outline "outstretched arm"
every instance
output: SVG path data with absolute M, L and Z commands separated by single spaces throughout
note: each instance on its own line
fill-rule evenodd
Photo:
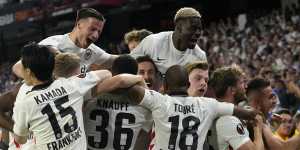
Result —
M 0 125 L 1 127 L 6 129 L 10 131 L 12 131 L 13 127 L 13 123 L 12 119 L 5 114 L 7 112 L 12 111 L 16 97 L 20 87 L 20 85 L 19 85 L 15 87 L 15 88 L 8 92 L 0 96 Z
M 300 135 L 294 136 L 286 141 L 281 140 L 281 139 L 275 137 L 272 133 L 272 131 L 269 126 L 265 125 L 263 127 L 263 135 L 266 141 L 266 144 L 269 149 L 276 150 L 295 150 L 300 149 Z
M 135 75 L 129 74 L 121 74 L 108 78 L 103 81 L 97 85 L 96 89 L 92 92 L 93 94 L 91 95 L 95 96 L 101 93 L 110 92 L 119 88 L 128 88 L 136 84 L 143 85 L 145 85 L 144 78 L 143 80 L 142 76 Z
M 246 109 L 236 106 L 235 105 L 233 115 L 239 118 L 246 120 L 255 120 L 255 118 L 258 113 L 257 111 L 250 109 Z

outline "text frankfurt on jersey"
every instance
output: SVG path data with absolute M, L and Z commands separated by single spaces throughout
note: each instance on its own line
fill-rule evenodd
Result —
M 66 136 L 65 137 L 55 141 L 47 144 L 47 146 L 48 150 L 58 150 L 62 149 L 67 146 L 73 143 L 78 139 L 82 137 L 82 131 L 79 126 L 78 130 L 74 130 L 76 131 L 70 133 Z
M 40 104 L 46 102 L 50 100 L 55 99 L 58 97 L 60 97 L 64 95 L 68 95 L 67 94 L 66 90 L 62 87 L 54 89 L 53 89 L 49 91 L 46 92 L 34 97 L 35 100 L 37 104 Z

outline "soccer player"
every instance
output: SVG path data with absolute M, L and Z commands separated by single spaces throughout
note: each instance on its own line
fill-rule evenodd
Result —
M 268 118 L 269 113 L 271 110 L 276 104 L 276 95 L 273 93 L 272 88 L 270 83 L 267 79 L 261 78 L 255 78 L 251 80 L 250 80 L 248 84 L 247 91 L 247 95 L 249 99 L 249 104 L 252 108 L 257 109 L 257 110 L 262 112 L 265 118 Z M 267 149 L 274 150 L 296 150 L 300 149 L 300 135 L 297 135 L 292 137 L 285 141 L 282 140 L 273 135 L 273 133 L 269 125 L 268 124 L 270 123 L 267 123 L 263 125 L 264 144 Z
M 166 73 L 166 79 L 164 85 L 165 93 L 170 95 L 163 95 L 157 92 L 143 88 L 140 86 L 134 86 L 128 90 L 131 102 L 135 103 L 147 108 L 152 112 L 152 116 L 154 120 L 156 138 L 153 149 L 180 149 L 201 150 L 208 130 L 215 118 L 224 115 L 238 114 L 238 115 L 250 117 L 251 115 L 253 119 L 256 114 L 252 111 L 249 115 L 247 110 L 242 110 L 229 103 L 222 103 L 218 102 L 214 99 L 201 97 L 188 97 L 186 92 L 188 87 L 188 74 L 184 67 L 176 65 L 169 68 Z
M 135 29 L 131 31 L 126 33 L 124 37 L 124 40 L 127 45 L 128 45 L 129 51 L 131 51 L 146 37 L 151 34 L 153 34 L 152 32 L 147 30 L 148 29 L 135 30 Z
M 138 65 L 138 74 L 142 76 L 147 84 L 148 88 L 152 90 L 159 91 L 159 90 L 161 83 L 161 77 L 157 67 L 154 62 L 150 57 L 146 55 L 147 56 L 141 56 L 137 58 L 136 58 Z
M 255 135 L 253 143 L 249 137 L 249 133 L 246 126 L 241 120 L 234 116 L 222 116 L 215 121 L 208 135 L 208 141 L 211 147 L 215 150 L 225 150 L 229 149 L 238 150 L 260 150 L 264 148 L 262 137 L 262 122 L 259 123 L 254 127 Z M 209 82 L 210 85 L 215 93 L 217 100 L 227 102 L 237 105 L 240 101 L 246 100 L 245 86 L 246 86 L 244 73 L 238 66 L 232 65 L 234 66 L 219 68 L 214 71 Z
M 200 13 L 196 10 L 188 7 L 185 7 L 178 10 L 174 18 L 175 27 L 174 31 L 162 32 L 156 34 L 152 34 L 143 39 L 141 43 L 137 47 L 131 51 L 131 55 L 135 57 L 141 56 L 148 55 L 153 59 L 160 72 L 164 74 L 169 67 L 177 64 L 183 66 L 191 62 L 197 61 L 201 60 L 206 61 L 206 53 L 202 50 L 201 50 L 197 44 L 197 42 L 200 36 L 202 28 L 201 21 L 201 17 Z
M 17 97 L 13 111 L 13 119 L 15 123 L 13 128 L 15 143 L 17 144 L 21 144 L 25 143 L 30 132 L 33 133 L 35 140 L 35 149 L 86 149 L 86 142 L 82 116 L 82 111 L 83 97 L 89 89 L 97 85 L 97 93 L 102 91 L 98 89 L 104 89 L 101 85 L 107 88 L 102 92 L 107 92 L 106 90 L 114 88 L 110 72 L 106 70 L 95 71 L 77 76 L 73 76 L 69 78 L 60 78 L 56 80 L 52 80 L 52 72 L 54 68 L 54 54 L 50 52 L 49 48 L 34 43 L 25 46 L 22 51 L 21 57 L 22 67 L 22 72 L 25 81 L 24 85 L 27 89 L 23 90 L 21 87 Z M 133 85 L 138 82 L 142 81 L 141 77 L 127 75 L 127 80 L 123 79 L 121 83 L 123 83 L 116 87 L 123 88 Z M 107 86 L 109 82 L 112 86 Z M 29 91 L 27 90 L 28 88 L 32 88 Z M 101 82 L 100 84 L 96 83 Z
M 139 149 L 146 149 L 148 141 L 141 141 L 143 145 L 136 143 L 138 136 L 140 132 L 147 132 L 151 129 L 152 123 L 152 119 L 151 112 L 146 108 L 128 103 L 129 100 L 125 101 L 123 100 L 128 98 L 124 95 L 119 95 L 112 93 L 105 93 L 98 96 L 94 99 L 90 101 L 85 105 L 84 110 L 84 121 L 87 140 L 88 145 L 88 149 L 92 150 L 113 149 L 133 150 L 136 144 L 140 145 Z M 116 58 L 112 66 L 112 74 L 117 75 L 122 73 L 137 74 L 138 67 L 135 59 L 128 55 L 122 55 Z M 147 134 L 142 137 L 138 137 L 147 140 L 148 135 Z
M 89 65 L 94 64 L 98 64 L 105 68 L 110 68 L 113 61 L 117 56 L 108 54 L 103 50 L 94 44 L 99 38 L 104 26 L 105 20 L 103 15 L 97 11 L 91 8 L 83 8 L 78 11 L 75 25 L 72 32 L 61 35 L 57 35 L 49 37 L 43 40 L 38 44 L 42 45 L 51 46 L 55 51 L 60 52 L 69 52 L 74 53 L 80 56 L 81 62 L 81 72 L 83 73 L 87 71 Z M 21 69 L 21 64 L 19 60 L 13 67 L 13 72 L 17 75 L 22 78 Z
M 190 85 L 187 92 L 189 96 L 204 96 L 207 90 L 207 85 L 209 77 L 208 67 L 208 63 L 205 61 L 198 61 L 187 65 L 186 67 L 189 75 L 189 81 Z

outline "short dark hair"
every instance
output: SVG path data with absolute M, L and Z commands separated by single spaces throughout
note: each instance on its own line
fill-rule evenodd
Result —
M 265 88 L 271 85 L 269 80 L 263 78 L 257 77 L 249 81 L 248 86 L 247 84 L 246 94 L 250 94 L 248 93 L 255 91 L 260 91 L 260 90 Z
M 115 75 L 123 73 L 133 74 L 137 74 L 138 68 L 137 62 L 134 58 L 129 55 L 122 55 L 120 56 L 114 60 L 114 61 L 112 65 L 112 74 Z
M 38 45 L 34 42 L 33 42 L 24 46 L 21 53 L 22 61 L 21 61 L 24 67 L 25 68 L 29 68 L 33 73 L 38 80 L 43 81 L 48 81 L 52 79 L 52 75 L 54 67 L 55 62 L 55 58 L 54 53 L 52 53 L 48 47 L 40 45 Z
M 101 13 L 96 10 L 92 8 L 83 8 L 77 11 L 77 15 L 76 22 L 80 21 L 79 20 L 91 17 L 95 18 L 101 21 L 105 21 L 105 20 L 104 16 Z
M 149 55 L 144 55 L 146 56 L 141 56 L 136 58 L 138 64 L 144 62 L 150 62 L 154 67 L 156 73 L 159 73 L 158 69 L 152 58 L 151 59 Z

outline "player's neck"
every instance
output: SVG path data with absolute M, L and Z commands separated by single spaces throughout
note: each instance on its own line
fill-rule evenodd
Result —
M 75 32 L 75 28 L 69 35 L 69 37 L 71 40 L 77 47 L 82 48 L 86 48 L 89 46 L 87 45 L 81 44 L 83 43 L 79 41 L 82 41 L 79 37 L 76 31 Z
M 177 87 L 179 88 L 175 88 L 167 89 L 165 92 L 166 94 L 171 95 L 183 95 L 187 96 L 188 95 L 187 90 L 187 88 L 185 87 Z
M 175 48 L 180 51 L 185 51 L 187 48 L 188 47 L 184 45 L 181 41 L 181 39 L 180 39 L 178 34 L 174 31 L 172 37 L 172 42 Z

